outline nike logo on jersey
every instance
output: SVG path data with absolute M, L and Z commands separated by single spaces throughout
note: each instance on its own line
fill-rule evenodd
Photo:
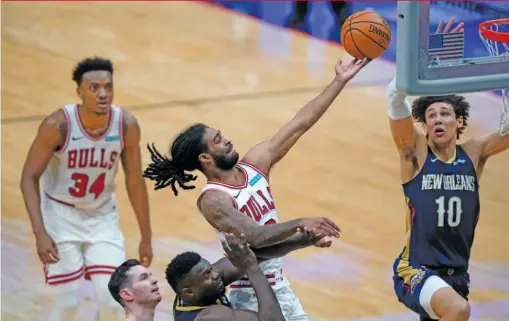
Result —
M 74 141 L 79 140 L 83 138 L 83 136 L 79 137 L 74 137 L 73 135 L 72 140 Z
M 431 159 L 431 163 L 432 161 L 433 163 L 437 161 L 438 159 L 439 158 L 437 158 Z
M 241 191 L 240 190 L 237 194 L 237 195 L 234 196 L 235 199 L 238 198 L 239 194 L 240 196 Z

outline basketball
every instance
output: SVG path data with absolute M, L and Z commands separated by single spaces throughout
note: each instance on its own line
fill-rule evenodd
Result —
M 385 19 L 375 12 L 371 11 L 361 11 L 353 14 L 347 18 L 342 27 L 341 32 L 341 41 L 346 51 L 352 56 L 359 59 L 367 58 L 372 59 L 376 58 L 383 54 L 390 44 L 391 36 L 391 31 L 389 26 Z

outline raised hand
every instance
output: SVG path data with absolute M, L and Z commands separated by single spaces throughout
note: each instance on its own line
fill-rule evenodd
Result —
M 464 23 L 462 22 L 459 23 L 455 28 L 450 31 L 450 30 L 453 25 L 455 21 L 455 19 L 453 16 L 449 21 L 445 27 L 443 26 L 445 21 L 442 19 L 437 27 L 435 34 L 444 33 L 448 33 L 452 32 L 453 33 L 460 32 L 464 32 Z
M 341 230 L 334 222 L 329 219 L 325 218 L 303 218 L 296 227 L 302 231 L 310 231 L 316 235 L 326 236 L 339 238 Z
M 244 270 L 253 265 L 257 265 L 257 259 L 255 255 L 248 245 L 244 234 L 242 233 L 238 239 L 233 233 L 224 233 L 224 239 L 221 239 L 221 243 L 225 251 L 228 258 L 235 267 L 239 268 Z
M 362 60 L 355 58 L 349 62 L 351 63 L 345 64 L 342 63 L 341 59 L 339 59 L 335 66 L 336 78 L 337 80 L 346 82 L 350 80 L 363 68 L 372 60 L 366 58 Z

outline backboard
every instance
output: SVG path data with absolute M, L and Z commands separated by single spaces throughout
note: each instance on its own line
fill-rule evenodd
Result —
M 413 95 L 439 95 L 501 89 L 509 87 L 509 55 L 501 55 L 506 51 L 502 49 L 499 56 L 492 56 L 480 38 L 478 28 L 480 22 L 487 20 L 486 16 L 471 14 L 461 17 L 461 13 L 456 12 L 452 8 L 441 7 L 429 1 L 397 1 L 397 17 L 397 87 L 408 94 Z M 435 34 L 436 27 L 441 19 L 445 20 L 445 25 L 452 16 L 456 17 L 457 23 L 465 19 L 465 32 L 461 34 Z

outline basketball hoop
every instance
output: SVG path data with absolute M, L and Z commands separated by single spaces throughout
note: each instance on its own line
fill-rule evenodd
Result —
M 479 35 L 489 53 L 493 57 L 497 57 L 501 56 L 507 60 L 509 64 L 509 19 L 497 19 L 495 20 L 485 21 L 479 24 Z M 501 135 L 505 135 L 509 134 L 509 87 L 501 90 L 503 98 L 503 108 L 499 130 Z M 505 31 L 500 31 L 500 29 L 505 29 Z

